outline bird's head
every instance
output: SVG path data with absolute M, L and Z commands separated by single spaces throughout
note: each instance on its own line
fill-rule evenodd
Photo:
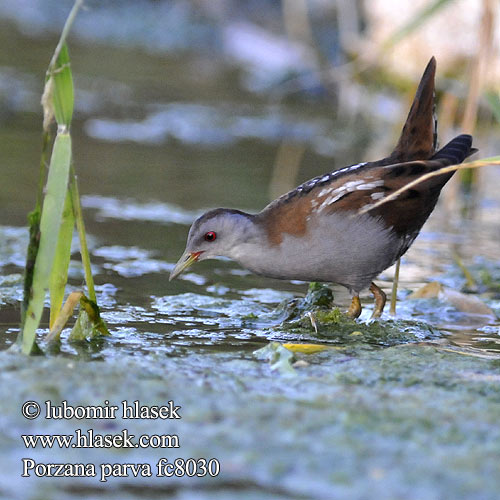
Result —
M 195 262 L 220 256 L 236 258 L 238 253 L 237 249 L 254 238 L 256 231 L 252 215 L 236 210 L 225 209 L 219 208 L 208 212 L 199 217 L 192 225 L 189 232 L 185 251 L 170 274 L 170 280 L 174 279 Z

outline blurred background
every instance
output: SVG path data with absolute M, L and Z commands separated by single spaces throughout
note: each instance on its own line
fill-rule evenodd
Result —
M 88 1 L 75 22 L 70 41 L 76 87 L 75 158 L 85 193 L 159 199 L 188 208 L 230 204 L 253 210 L 305 179 L 340 166 L 386 155 L 393 145 L 408 110 L 415 86 L 430 56 L 436 56 L 438 63 L 437 81 L 441 144 L 459 131 L 472 132 L 479 117 L 478 139 L 482 157 L 492 153 L 498 138 L 500 63 L 498 2 L 491 0 L 426 0 L 406 1 L 264 0 L 174 0 Z M 72 0 L 3 0 L 0 5 L 0 122 L 3 138 L 1 147 L 3 178 L 16 179 L 16 189 L 3 182 L 0 202 L 17 201 L 2 215 L 21 225 L 31 200 L 29 193 L 36 180 L 37 138 L 41 110 L 39 103 L 44 74 L 51 51 L 72 4 Z M 21 156 L 13 155 L 12 148 L 23 143 Z M 18 196 L 25 185 L 27 196 Z
M 185 420 L 167 429 L 181 434 L 183 455 L 221 458 L 224 475 L 202 495 L 200 482 L 173 480 L 167 484 L 173 499 L 283 498 L 468 498 L 498 498 L 498 380 L 500 296 L 500 167 L 487 167 L 476 173 L 456 175 L 443 192 L 440 203 L 402 262 L 397 319 L 367 324 L 372 298 L 362 297 L 365 307 L 358 331 L 316 336 L 309 324 L 297 333 L 279 325 L 296 299 L 306 293 L 307 284 L 255 277 L 234 263 L 220 260 L 201 263 L 172 283 L 166 278 L 183 250 L 190 223 L 206 209 L 221 206 L 258 212 L 272 199 L 309 178 L 351 164 L 385 157 L 394 147 L 427 61 L 435 55 L 439 141 L 442 145 L 459 132 L 473 133 L 478 159 L 500 154 L 500 2 L 491 0 L 86 0 L 69 36 L 76 105 L 71 134 L 99 304 L 112 335 L 103 341 L 71 344 L 63 332 L 62 354 L 33 359 L 0 352 L 0 498 L 124 498 L 165 497 L 165 483 L 127 477 L 108 488 L 91 479 L 21 480 L 20 461 L 28 453 L 19 438 L 20 432 L 74 433 L 75 422 L 21 421 L 19 410 L 22 399 L 67 399 L 82 404 L 140 398 L 151 405 L 172 399 L 183 406 Z M 0 351 L 9 347 L 17 336 L 27 240 L 26 217 L 35 204 L 40 161 L 42 114 L 40 103 L 47 67 L 73 0 L 0 0 Z M 332 348 L 301 360 L 295 378 L 273 370 L 253 353 L 270 342 L 319 342 Z M 65 450 L 36 449 L 32 456 L 39 462 L 157 462 L 157 450 Z M 458 305 L 452 293 L 427 300 L 405 300 L 409 294 L 431 280 L 469 297 Z M 126 427 L 136 434 L 166 431 L 162 421 L 100 425 L 103 433 Z M 84 281 L 76 244 L 70 265 L 69 291 L 82 288 Z M 346 308 L 350 299 L 345 289 L 334 286 L 335 303 Z M 394 270 L 389 268 L 376 282 L 390 292 Z

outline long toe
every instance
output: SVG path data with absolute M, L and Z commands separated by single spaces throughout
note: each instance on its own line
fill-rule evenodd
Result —
M 376 284 L 372 282 L 369 289 L 374 296 L 375 300 L 375 304 L 373 312 L 371 318 L 379 318 L 382 314 L 386 301 L 386 295 Z
M 362 309 L 360 301 L 359 296 L 355 295 L 357 296 L 353 296 L 351 304 L 347 312 L 346 313 L 348 317 L 353 318 L 353 319 L 358 318 L 361 313 Z

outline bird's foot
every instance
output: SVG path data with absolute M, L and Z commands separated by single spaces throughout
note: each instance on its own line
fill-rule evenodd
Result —
M 359 296 L 355 295 L 357 296 L 353 296 L 351 304 L 346 314 L 350 318 L 354 319 L 358 318 L 361 313 L 361 309 L 362 310 L 360 301 Z
M 371 319 L 379 318 L 382 314 L 386 301 L 386 295 L 376 284 L 372 282 L 369 289 L 373 295 L 375 299 L 375 304 Z

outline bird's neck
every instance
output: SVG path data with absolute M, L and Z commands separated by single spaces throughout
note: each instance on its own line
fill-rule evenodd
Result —
M 235 237 L 228 249 L 227 256 L 236 261 L 249 270 L 257 272 L 257 268 L 261 265 L 262 259 L 266 252 L 269 246 L 268 242 L 268 238 L 264 227 L 257 216 L 244 213 L 245 217 L 238 220 L 237 229 L 235 233 Z

